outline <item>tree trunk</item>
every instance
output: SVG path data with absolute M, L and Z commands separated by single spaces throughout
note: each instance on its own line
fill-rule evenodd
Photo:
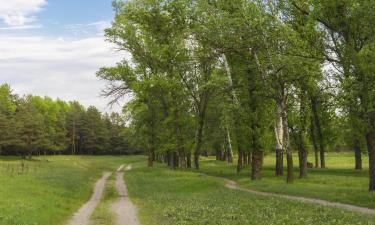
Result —
M 310 134 L 311 132 L 310 136 L 311 135 L 312 142 L 314 149 L 315 166 L 315 168 L 318 168 L 319 166 L 319 151 L 317 145 L 315 131 L 315 127 L 313 117 L 311 117 L 311 129 Z
M 232 145 L 231 141 L 230 134 L 228 127 L 226 129 L 227 133 L 226 138 L 227 136 L 227 152 L 226 152 L 228 163 L 232 163 L 233 161 L 233 152 Z
M 186 158 L 185 154 L 186 155 L 184 151 L 180 151 L 182 152 L 179 152 L 179 164 L 181 168 L 186 169 L 187 167 L 187 163 Z
M 353 146 L 355 154 L 355 169 L 358 170 L 362 170 L 362 158 L 360 145 L 360 141 L 357 139 L 355 139 L 354 142 L 354 146 Z
M 242 162 L 243 166 L 246 166 L 247 164 L 247 155 L 245 151 L 243 151 L 242 154 Z
M 261 172 L 263 157 L 263 153 L 261 150 L 253 148 L 252 157 L 252 162 L 251 169 L 252 167 L 251 174 L 251 179 L 254 180 L 260 180 L 261 178 Z
M 257 133 L 256 132 L 252 132 L 252 148 L 251 171 L 251 179 L 254 180 L 260 180 L 261 178 L 261 172 L 263 161 L 263 153 L 260 149 L 260 147 L 258 141 Z M 252 128 L 253 131 L 257 130 L 257 123 L 253 123 Z
M 175 150 L 172 155 L 173 167 L 173 169 L 175 169 L 179 167 L 179 156 L 177 152 Z
M 288 117 L 286 109 L 284 107 L 283 118 L 284 140 L 287 157 L 287 183 L 293 183 L 294 179 L 293 168 L 293 161 L 292 150 L 289 145 L 289 134 L 288 121 Z
M 200 169 L 199 159 L 200 155 L 200 153 L 196 151 L 194 153 L 194 161 L 195 169 L 198 170 Z
M 176 152 L 174 155 L 174 159 L 175 167 L 177 167 L 180 165 L 182 168 L 186 168 L 185 154 L 184 147 L 184 142 L 183 138 L 182 133 L 180 122 L 180 118 L 179 113 L 177 109 L 175 109 L 174 112 L 175 127 L 176 137 Z
M 173 153 L 170 151 L 167 152 L 168 158 L 168 166 L 171 168 L 173 168 L 174 164 Z
M 368 113 L 368 131 L 366 134 L 366 139 L 368 151 L 369 163 L 369 191 L 375 191 L 375 112 L 370 112 L 372 113 Z
M 154 150 L 149 149 L 151 150 L 149 150 L 148 159 L 148 167 L 153 167 L 153 163 L 155 159 L 155 157 Z
M 221 151 L 218 150 L 220 149 L 216 149 L 215 151 L 216 161 L 221 161 L 221 157 L 222 155 Z
M 284 106 L 282 101 L 281 100 L 278 104 L 277 109 L 277 120 L 275 128 L 276 148 L 276 166 L 275 175 L 278 176 L 283 176 L 283 159 L 284 149 L 283 151 L 284 143 L 284 137 L 283 118 L 283 110 Z
M 366 138 L 368 150 L 369 164 L 369 191 L 375 191 L 375 131 L 371 131 L 366 134 Z
M 195 167 L 198 171 L 200 169 L 199 162 L 199 157 L 201 153 L 202 142 L 203 138 L 203 133 L 205 122 L 205 117 L 207 105 L 208 97 L 207 95 L 204 100 L 201 103 L 201 108 L 199 109 L 198 116 L 199 118 L 197 130 L 196 133 L 195 142 L 194 161 Z
M 325 168 L 325 156 L 324 143 L 324 139 L 321 126 L 317 107 L 318 107 L 318 103 L 316 99 L 313 97 L 312 96 L 311 101 L 312 108 L 314 120 L 317 132 L 319 142 L 320 158 L 320 166 L 321 168 Z
M 243 165 L 243 153 L 240 145 L 238 145 L 238 154 L 237 169 L 237 173 L 241 172 Z
M 306 145 L 305 141 L 306 137 L 307 110 L 306 95 L 305 90 L 299 90 L 301 91 L 300 96 L 300 104 L 299 119 L 298 140 L 298 148 L 299 164 L 300 178 L 308 177 L 307 176 L 307 156 L 308 154 Z
M 298 153 L 299 159 L 299 164 L 300 178 L 308 177 L 307 176 L 307 149 L 300 145 Z
M 191 158 L 191 154 L 189 151 L 187 154 L 187 168 L 190 169 L 192 168 Z

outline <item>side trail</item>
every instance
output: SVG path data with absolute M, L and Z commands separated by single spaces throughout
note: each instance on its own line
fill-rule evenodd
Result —
M 238 190 L 257 195 L 269 197 L 281 198 L 289 200 L 296 201 L 318 205 L 325 206 L 333 207 L 347 210 L 349 211 L 362 213 L 366 214 L 375 215 L 375 209 L 373 209 L 347 204 L 327 201 L 327 200 L 318 199 L 303 197 L 286 195 L 282 194 L 272 193 L 262 192 L 249 189 L 240 187 L 238 185 L 235 181 L 223 178 L 220 178 L 225 180 L 226 181 L 226 185 L 225 186 L 230 189 Z

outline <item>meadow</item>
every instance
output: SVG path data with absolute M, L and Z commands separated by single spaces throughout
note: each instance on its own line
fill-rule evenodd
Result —
M 375 208 L 375 194 L 368 191 L 368 162 L 368 158 L 363 155 L 363 170 L 354 170 L 355 163 L 353 153 L 335 153 L 331 152 L 326 154 L 326 162 L 327 166 L 325 169 L 317 168 L 312 168 L 308 170 L 308 178 L 298 179 L 299 174 L 298 167 L 298 158 L 294 156 L 294 161 L 295 165 L 294 174 L 295 179 L 293 184 L 287 184 L 284 177 L 275 177 L 275 159 L 273 154 L 268 154 L 264 159 L 264 164 L 262 172 L 263 178 L 259 181 L 252 181 L 249 179 L 250 169 L 249 167 L 244 168 L 240 173 L 236 174 L 236 164 L 230 165 L 224 162 L 220 162 L 216 161 L 211 158 L 206 158 L 202 163 L 202 172 L 214 176 L 223 177 L 234 180 L 243 187 L 249 188 L 255 190 L 267 192 L 280 193 L 298 196 L 303 196 L 356 205 L 372 208 Z M 312 156 L 310 156 L 308 161 L 313 162 Z M 283 172 L 286 176 L 286 171 Z
M 357 172 L 348 168 L 336 169 L 338 174 L 341 169 L 347 175 L 341 175 L 342 179 L 336 177 L 332 182 L 319 183 L 321 189 L 309 183 L 319 182 L 318 176 L 324 176 L 319 180 L 329 180 L 334 176 L 339 176 L 339 174 L 333 175 L 325 171 L 331 171 L 327 169 L 320 173 L 316 172 L 303 181 L 296 180 L 296 184 L 285 184 L 284 178 L 275 178 L 271 171 L 265 169 L 264 174 L 265 178 L 261 181 L 251 182 L 247 175 L 250 171 L 244 171 L 238 175 L 235 174 L 235 165 L 229 166 L 225 163 L 215 161 L 211 158 L 206 158 L 202 163 L 202 168 L 201 172 L 172 171 L 159 164 L 154 168 L 150 169 L 139 165 L 125 176 L 132 199 L 140 209 L 140 215 L 143 225 L 159 224 L 164 225 L 190 225 L 215 224 L 230 225 L 253 224 L 309 224 L 313 225 L 324 224 L 375 224 L 375 217 L 351 212 L 339 209 L 269 197 L 264 197 L 225 188 L 223 179 L 212 177 L 218 175 L 239 181 L 241 185 L 264 191 L 272 191 L 278 187 L 283 193 L 296 194 L 303 193 L 303 187 L 306 186 L 307 194 L 301 196 L 315 196 L 319 198 L 334 199 L 330 197 L 326 197 L 325 190 L 334 189 L 329 195 L 334 195 L 341 188 L 345 193 L 336 194 L 342 197 L 341 202 L 350 202 L 353 197 L 345 194 L 352 191 L 354 187 L 342 185 L 335 187 L 336 182 L 348 179 L 347 183 L 353 182 L 348 174 L 357 178 Z M 370 197 L 374 194 L 368 193 L 365 183 L 363 188 L 355 186 L 358 195 Z M 371 198 L 356 201 L 361 205 L 371 205 Z M 272 156 L 266 156 L 264 165 L 271 168 Z M 349 160 L 345 154 L 338 160 Z M 366 182 L 365 171 L 363 171 L 363 182 Z M 299 192 L 295 191 L 301 188 Z
M 0 158 L 0 225 L 45 225 L 64 224 L 81 205 L 88 200 L 91 195 L 94 183 L 99 179 L 104 171 L 114 171 L 120 165 L 124 163 L 130 163 L 141 159 L 137 157 L 102 156 L 98 157 L 86 156 L 50 156 L 46 157 L 34 157 L 32 161 L 25 161 L 15 157 L 4 157 Z
M 326 224 L 375 224 L 375 216 L 351 212 L 346 210 L 270 197 L 266 197 L 229 189 L 224 186 L 225 182 L 221 177 L 232 179 L 238 182 L 240 186 L 261 191 L 311 197 L 375 208 L 374 194 L 367 191 L 367 171 L 354 171 L 352 155 L 329 153 L 327 157 L 327 169 L 309 169 L 309 176 L 304 179 L 296 179 L 294 184 L 285 184 L 285 177 L 275 177 L 273 167 L 274 155 L 267 155 L 264 160 L 263 179 L 255 182 L 249 179 L 249 168 L 245 168 L 241 173 L 236 174 L 234 165 L 229 165 L 225 162 L 219 162 L 210 157 L 202 158 L 202 169 L 198 171 L 171 170 L 164 165 L 156 163 L 154 168 L 148 168 L 144 156 L 97 156 L 58 156 L 36 157 L 31 161 L 24 161 L 14 157 L 0 157 L 0 225 L 55 225 L 64 224 L 82 204 L 88 200 L 92 192 L 95 181 L 101 177 L 103 171 L 115 171 L 121 164 L 132 164 L 133 170 L 125 172 L 125 178 L 129 191 L 129 196 L 138 208 L 139 219 L 143 225 L 202 225 L 285 224 L 309 224 L 313 225 Z M 92 225 L 104 225 L 115 224 L 114 216 L 109 207 L 118 196 L 114 188 L 114 174 L 108 179 L 103 198 L 91 218 Z

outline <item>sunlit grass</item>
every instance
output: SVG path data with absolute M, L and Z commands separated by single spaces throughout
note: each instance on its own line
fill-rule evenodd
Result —
M 0 225 L 23 225 L 30 224 L 51 225 L 64 223 L 91 195 L 93 186 L 97 179 L 101 177 L 103 171 L 113 171 L 120 165 L 126 162 L 130 162 L 140 160 L 140 157 L 126 157 L 102 156 L 98 157 L 84 156 L 49 156 L 45 157 L 36 157 L 31 161 L 24 161 L 24 168 L 22 171 L 22 162 L 19 158 L 13 157 L 6 157 L 0 158 Z
M 250 181 L 250 168 L 246 166 L 241 173 L 237 174 L 235 164 L 228 164 L 224 162 L 218 162 L 211 158 L 207 158 L 202 161 L 202 172 L 215 176 L 220 176 L 235 180 L 242 186 L 261 191 L 290 194 L 291 195 L 304 196 L 323 199 L 362 206 L 375 208 L 375 193 L 368 192 L 368 182 L 367 157 L 363 156 L 364 168 L 361 172 L 354 170 L 354 155 L 349 153 L 328 153 L 326 161 L 327 169 L 308 169 L 308 178 L 299 179 L 298 166 L 298 159 L 294 157 L 295 173 L 294 171 L 295 181 L 293 184 L 286 184 L 286 177 L 275 177 L 275 172 L 274 167 L 275 160 L 273 155 L 267 155 L 264 160 L 264 164 L 262 174 L 264 178 L 260 181 Z M 313 162 L 311 155 L 308 161 Z M 284 166 L 287 166 L 285 161 Z M 286 171 L 283 172 L 286 176 Z
M 223 225 L 248 225 L 255 224 L 259 225 L 280 224 L 309 224 L 314 225 L 325 224 L 375 224 L 375 218 L 370 216 L 350 212 L 339 209 L 319 206 L 274 198 L 262 197 L 251 194 L 225 188 L 222 180 L 198 173 L 183 171 L 173 171 L 159 164 L 156 168 L 146 168 L 142 165 L 125 174 L 131 198 L 139 208 L 142 225 L 214 225 L 218 224 Z M 218 169 L 225 165 L 220 165 Z

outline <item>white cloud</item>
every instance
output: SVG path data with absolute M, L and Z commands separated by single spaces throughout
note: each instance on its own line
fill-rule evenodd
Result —
M 46 0 L 0 0 L 0 19 L 6 24 L 10 26 L 22 26 L 29 23 L 35 21 L 35 16 L 34 18 L 35 13 L 39 12 L 46 3 Z
M 0 30 L 6 31 L 19 30 L 23 30 L 34 29 L 41 28 L 44 26 L 40 25 L 24 25 L 20 26 L 0 27 Z
M 69 40 L 61 38 L 50 38 L 37 36 L 29 37 L 5 36 L 0 36 L 0 83 L 9 83 L 17 94 L 25 94 L 46 95 L 55 98 L 60 98 L 68 101 L 73 100 L 78 100 L 85 105 L 96 105 L 99 109 L 109 111 L 107 104 L 108 100 L 104 99 L 99 96 L 101 91 L 104 87 L 104 83 L 96 78 L 95 74 L 98 69 L 103 66 L 110 66 L 122 59 L 125 55 L 115 51 L 111 45 L 103 40 L 103 37 L 94 37 L 76 40 Z
M 110 27 L 111 23 L 108 21 L 98 21 L 96 22 L 88 23 L 84 24 L 80 23 L 76 24 L 72 24 L 64 26 L 64 28 L 71 36 L 76 37 L 82 37 L 87 36 L 98 35 L 103 36 L 104 32 L 106 28 Z

